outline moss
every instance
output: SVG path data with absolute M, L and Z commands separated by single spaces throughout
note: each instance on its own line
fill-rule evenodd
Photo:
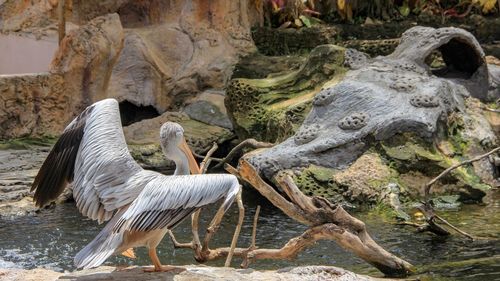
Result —
M 29 149 L 35 146 L 49 146 L 54 145 L 58 138 L 54 136 L 44 136 L 39 138 L 29 137 L 20 138 L 5 140 L 0 140 L 0 150 L 13 149 Z
M 446 157 L 442 155 L 436 148 L 433 143 L 427 142 L 423 140 L 419 137 L 411 133 L 402 133 L 380 143 L 381 151 L 390 163 L 391 167 L 395 169 L 400 173 L 404 173 L 411 170 L 416 170 L 428 175 L 437 175 L 444 168 L 450 167 L 446 161 Z
M 338 186 L 334 182 L 332 178 L 334 171 L 333 169 L 325 168 L 313 165 L 312 165 L 307 168 L 303 170 L 299 176 L 294 176 L 294 180 L 297 185 L 301 191 L 305 194 L 309 196 L 321 196 L 333 201 L 338 202 L 343 200 L 343 199 Z
M 242 78 L 232 79 L 227 88 L 227 97 L 225 101 L 229 116 L 232 120 L 237 134 L 241 139 L 250 137 L 271 142 L 281 141 L 294 134 L 310 110 L 313 97 L 321 90 L 322 85 L 332 80 L 336 81 L 340 80 L 334 78 L 342 76 L 346 73 L 347 69 L 343 68 L 345 49 L 334 45 L 322 45 L 313 50 L 304 64 L 297 70 L 278 75 L 271 75 L 263 79 L 250 79 Z

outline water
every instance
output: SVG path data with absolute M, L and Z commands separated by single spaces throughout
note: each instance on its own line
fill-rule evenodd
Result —
M 354 214 L 366 222 L 371 236 L 386 249 L 417 266 L 419 273 L 418 277 L 433 280 L 500 280 L 500 201 L 495 197 L 489 206 L 464 205 L 457 211 L 439 211 L 442 216 L 471 234 L 485 238 L 474 242 L 469 242 L 456 235 L 446 238 L 437 237 L 431 234 L 415 234 L 413 228 L 406 226 L 397 226 L 383 221 L 378 215 Z M 60 271 L 75 269 L 72 263 L 73 256 L 97 234 L 101 227 L 95 222 L 82 217 L 71 202 L 33 216 L 20 217 L 13 219 L 0 219 L 0 267 L 21 267 L 26 268 L 45 267 Z M 238 246 L 245 247 L 249 246 L 252 227 L 252 222 L 257 202 L 262 205 L 257 234 L 257 245 L 261 248 L 278 248 L 291 238 L 301 234 L 306 228 L 284 215 L 263 199 L 247 190 L 244 194 L 244 200 L 247 204 L 245 220 Z M 378 271 L 357 257 L 343 250 L 332 241 L 321 241 L 300 254 L 295 261 L 260 260 L 250 266 L 254 269 L 274 269 L 282 267 L 300 265 L 331 265 L 345 268 L 358 273 L 381 276 Z M 164 264 L 195 264 L 191 250 L 181 249 L 174 250 L 167 236 L 159 246 L 159 256 Z M 210 246 L 229 246 L 237 219 L 237 208 L 233 205 Z M 146 265 L 150 263 L 145 249 L 137 249 L 138 258 L 134 261 L 124 257 L 112 257 L 105 263 L 109 265 Z M 175 231 L 178 240 L 185 242 L 190 239 L 190 223 L 187 219 Z M 213 209 L 202 212 L 202 226 L 207 223 L 214 211 Z M 211 265 L 222 266 L 223 260 L 207 263 Z M 240 260 L 236 257 L 233 261 L 233 266 L 238 266 Z

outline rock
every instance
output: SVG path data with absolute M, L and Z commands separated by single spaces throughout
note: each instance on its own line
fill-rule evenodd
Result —
M 368 152 L 359 157 L 357 160 L 346 169 L 334 174 L 333 177 L 334 182 L 344 190 L 343 196 L 349 201 L 364 204 L 375 203 L 381 199 L 382 189 L 386 187 L 389 182 L 393 181 L 394 173 L 391 174 L 390 168 L 383 163 L 379 155 Z
M 0 77 L 0 131 L 0 139 L 30 136 L 58 135 L 73 118 L 88 105 L 94 101 L 104 97 L 113 64 L 120 51 L 123 37 L 119 17 L 115 14 L 97 18 L 80 28 L 68 33 L 57 52 L 52 64 L 50 73 L 45 73 L 14 75 L 4 75 Z
M 253 29 L 252 36 L 260 53 L 271 56 L 279 56 L 293 54 L 310 51 L 319 45 L 335 43 L 335 40 L 338 35 L 338 30 L 334 27 L 323 25 L 318 25 L 308 28 L 302 28 L 298 29 L 288 28 L 283 29 L 279 28 L 260 27 Z
M 208 101 L 197 101 L 185 107 L 184 111 L 189 117 L 193 119 L 210 125 L 214 125 L 222 127 L 229 129 L 232 129 L 232 125 L 229 119 L 225 114 L 221 112 L 219 108 L 210 102 Z
M 233 133 L 227 129 L 220 127 L 206 124 L 189 118 L 186 114 L 182 113 L 167 112 L 158 117 L 141 121 L 133 124 L 124 128 L 125 137 L 132 155 L 144 168 L 159 170 L 163 170 L 174 169 L 174 163 L 166 159 L 159 144 L 159 134 L 161 125 L 167 121 L 178 122 L 184 129 L 184 134 L 189 145 L 197 154 L 205 154 L 211 147 L 214 142 L 221 144 L 233 138 Z
M 166 272 L 162 273 L 144 273 L 141 267 L 118 268 L 107 266 L 102 266 L 98 268 L 66 273 L 60 273 L 45 269 L 34 269 L 30 270 L 18 269 L 0 269 L 0 275 L 3 280 L 13 281 L 22 280 L 53 281 L 51 280 L 77 280 L 81 281 L 92 280 L 138 280 L 165 280 L 186 281 L 231 280 L 252 281 L 263 280 L 261 281 L 287 280 L 291 281 L 298 280 L 302 281 L 317 280 L 348 281 L 368 281 L 377 279 L 363 275 L 359 275 L 343 269 L 331 266 L 309 266 L 286 268 L 275 270 L 236 269 L 232 268 L 201 266 L 189 265 L 185 266 L 187 270 L 179 274 Z
M 250 34 L 249 5 L 242 1 L 216 1 L 207 6 L 201 1 L 180 1 L 166 5 L 162 3 L 129 1 L 118 8 L 124 26 L 133 27 L 126 30 L 124 48 L 113 71 L 107 97 L 112 97 L 122 101 L 128 101 L 138 106 L 153 106 L 159 113 L 181 109 L 194 97 L 208 89 L 222 90 L 229 79 L 233 67 L 237 62 L 239 57 L 255 50 Z
M 350 190 L 351 200 L 375 202 L 380 198 L 380 187 L 387 186 L 389 178 L 420 174 L 430 179 L 453 164 L 484 152 L 497 145 L 498 140 L 480 109 L 482 103 L 498 98 L 489 89 L 489 72 L 481 48 L 472 35 L 463 30 L 455 28 L 434 28 L 414 27 L 405 32 L 398 47 L 389 56 L 370 59 L 360 56 L 338 84 L 325 85 L 312 101 L 312 109 L 294 135 L 273 147 L 248 156 L 248 160 L 269 180 L 279 171 L 289 170 L 308 173 L 311 165 L 342 171 L 334 174 L 334 181 L 321 186 L 331 186 L 339 196 Z M 480 201 L 493 184 L 494 168 L 487 158 L 474 165 L 475 169 L 459 168 L 445 180 L 453 185 L 444 185 L 444 193 L 460 194 L 460 201 Z M 273 120 L 264 114 L 260 123 L 239 120 L 235 112 L 233 121 L 238 136 L 246 136 L 251 128 L 253 136 L 271 135 L 266 127 L 252 124 L 270 124 Z M 436 50 L 440 50 L 444 64 L 442 69 L 433 69 L 425 63 L 425 59 Z M 245 93 L 257 103 L 254 108 L 268 104 L 265 99 L 257 99 L 260 89 L 251 84 L 239 92 Z M 401 185 L 404 194 L 419 197 L 423 181 L 416 185 Z M 441 153 L 433 143 L 450 142 L 449 151 Z M 249 109 L 241 102 L 230 105 L 248 114 Z M 283 104 L 293 100 L 293 95 L 279 101 Z M 458 55 L 459 51 L 467 53 L 469 61 Z M 295 79 L 306 81 L 308 76 L 304 75 Z M 227 103 L 231 101 L 229 85 Z
M 347 48 L 352 48 L 357 50 L 368 54 L 372 57 L 375 57 L 381 55 L 383 56 L 388 55 L 393 52 L 398 45 L 401 39 L 397 38 L 395 39 L 390 39 L 368 40 L 350 40 L 339 42 L 339 46 L 340 45 Z
M 227 97 L 225 102 L 228 113 L 238 137 L 242 139 L 253 138 L 272 142 L 282 140 L 293 134 L 311 108 L 311 102 L 314 95 L 320 91 L 321 86 L 328 82 L 333 83 L 345 73 L 344 61 L 346 52 L 344 48 L 332 45 L 322 45 L 313 50 L 304 64 L 297 70 L 261 79 L 252 79 L 240 78 L 232 79 L 227 88 Z
M 119 17 L 117 14 L 109 14 L 109 15 L 98 17 L 77 29 L 67 34 L 64 38 L 51 64 L 51 73 L 61 73 L 64 78 L 65 84 L 65 91 L 70 94 L 72 99 L 69 110 L 66 107 L 66 112 L 71 112 L 76 115 L 89 105 L 108 96 L 106 92 L 111 74 L 112 68 L 123 46 L 123 40 L 124 36 Z
M 64 87 L 65 83 L 63 76 L 58 74 L 41 73 L 39 74 L 6 75 L 0 76 L 0 139 L 7 139 L 25 136 L 39 136 L 43 135 L 58 134 L 64 127 L 71 113 L 67 111 L 67 106 L 69 102 L 69 97 Z

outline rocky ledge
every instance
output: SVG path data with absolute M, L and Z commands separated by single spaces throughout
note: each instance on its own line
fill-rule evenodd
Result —
M 310 280 L 329 280 L 338 281 L 359 280 L 363 281 L 376 280 L 380 279 L 357 274 L 340 268 L 329 266 L 315 266 L 293 267 L 276 270 L 261 270 L 200 266 L 191 265 L 186 267 L 187 270 L 179 274 L 173 273 L 145 273 L 141 267 L 134 267 L 120 268 L 105 266 L 93 269 L 67 273 L 61 273 L 46 269 L 37 268 L 32 270 L 16 269 L 0 269 L 0 279 L 8 281 L 23 280 L 28 281 L 35 280 L 39 281 L 60 280 L 76 280 L 80 281 L 93 280 L 121 280 L 125 281 L 130 280 L 138 281 L 143 280 L 175 280 L 179 281 L 190 280 L 202 281 L 207 280 L 232 280 L 251 281 L 264 280 L 268 281 L 279 280 L 286 280 L 290 281 L 297 280 L 303 281 Z

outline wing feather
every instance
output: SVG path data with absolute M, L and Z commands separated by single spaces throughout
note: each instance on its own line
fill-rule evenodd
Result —
M 143 170 L 132 158 L 126 144 L 121 124 L 118 102 L 113 99 L 107 99 L 96 103 L 86 109 L 69 124 L 47 157 L 35 179 L 31 189 L 35 191 L 34 199 L 37 206 L 44 206 L 57 198 L 69 182 L 73 182 L 73 190 L 76 204 L 81 213 L 90 218 L 101 222 L 110 218 L 114 211 L 132 202 L 145 186 L 148 180 L 157 177 L 158 173 Z
M 207 175 L 178 176 L 172 177 L 162 176 L 150 181 L 114 226 L 113 232 L 132 231 L 148 231 L 165 228 L 173 228 L 186 217 L 200 207 L 216 202 L 221 199 L 225 198 L 223 205 L 226 210 L 234 200 L 239 188 L 239 185 L 236 177 L 226 174 L 211 174 Z

